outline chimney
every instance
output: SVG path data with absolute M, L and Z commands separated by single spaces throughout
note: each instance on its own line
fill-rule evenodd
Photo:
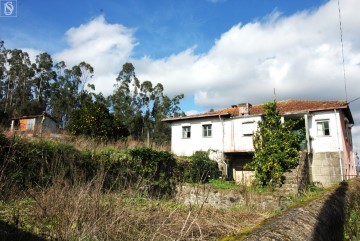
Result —
M 252 110 L 252 105 L 249 103 L 240 103 L 239 105 L 238 103 L 239 112 L 239 116 L 242 116 L 251 114 Z

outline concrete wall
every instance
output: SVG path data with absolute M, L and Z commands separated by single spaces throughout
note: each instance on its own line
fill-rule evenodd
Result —
M 309 131 L 311 139 L 312 154 L 313 153 L 311 165 L 312 181 L 317 182 L 321 182 L 324 187 L 326 187 L 335 184 L 344 179 L 348 179 L 356 176 L 356 166 L 352 147 L 351 138 L 346 138 L 346 128 L 348 128 L 348 124 L 342 112 L 332 110 L 332 111 L 313 113 L 310 119 Z M 329 136 L 317 136 L 316 123 L 319 120 L 329 120 L 330 134 Z
M 205 118 L 201 119 L 179 121 L 172 124 L 172 130 L 171 138 L 172 152 L 180 156 L 190 156 L 196 151 L 201 151 L 199 150 L 207 151 L 210 149 L 214 150 L 218 150 L 222 151 L 223 147 L 222 141 L 223 139 L 223 128 L 222 121 L 218 118 Z M 202 126 L 206 124 L 212 124 L 212 137 L 203 137 L 202 131 L 203 131 Z M 191 126 L 191 138 L 182 138 L 182 128 L 185 126 Z
M 195 151 L 212 149 L 215 150 L 229 152 L 246 152 L 253 151 L 252 137 L 249 133 L 248 128 L 253 122 L 253 130 L 256 131 L 257 126 L 257 122 L 261 121 L 261 116 L 240 116 L 221 120 L 217 117 L 198 119 L 191 119 L 179 121 L 172 123 L 172 151 L 176 154 L 181 156 L 192 155 Z M 316 112 L 309 115 L 309 132 L 312 152 L 316 153 L 321 152 L 345 151 L 346 146 L 343 142 L 344 138 L 344 132 L 343 117 L 342 112 L 326 111 Z M 330 135 L 326 136 L 318 136 L 316 123 L 320 120 L 329 120 Z M 212 124 L 212 137 L 202 137 L 202 124 Z M 187 139 L 182 138 L 182 126 L 191 126 L 191 138 Z
M 253 152 L 252 136 L 249 128 L 256 132 L 257 124 L 261 120 L 261 116 L 245 116 L 247 115 L 224 119 L 217 117 L 181 120 L 172 123 L 172 152 L 180 156 L 190 156 L 196 151 L 202 150 L 205 151 L 212 150 L 211 155 L 212 159 L 222 163 L 224 159 L 224 153 L 236 153 Z M 346 120 L 342 111 L 329 110 L 327 111 L 315 112 L 308 114 L 308 128 L 310 152 L 313 154 L 310 162 L 311 174 L 311 181 L 317 182 L 321 182 L 323 186 L 328 186 L 348 178 L 356 175 L 356 171 L 354 155 L 350 138 L 346 140 Z M 233 177 L 238 182 L 248 182 L 252 177 L 253 173 L 233 169 Z M 323 136 L 317 134 L 317 121 L 328 120 L 330 134 Z M 203 137 L 202 128 L 203 124 L 212 124 L 212 137 Z M 191 138 L 187 139 L 182 137 L 182 126 L 191 126 Z
M 249 129 L 256 131 L 257 126 L 257 122 L 261 120 L 261 116 L 249 116 L 247 117 L 240 117 L 223 120 L 218 117 L 179 121 L 172 123 L 172 134 L 171 138 L 172 152 L 180 156 L 190 156 L 196 151 L 203 150 L 205 151 L 210 150 L 214 150 L 219 152 L 234 151 L 244 152 L 253 151 L 252 139 L 252 135 L 249 134 Z M 204 124 L 212 124 L 212 137 L 203 137 L 202 130 Z M 191 138 L 182 138 L 182 127 L 189 126 L 191 127 Z
M 342 152 L 343 148 L 338 138 L 342 135 L 340 122 L 339 121 L 339 112 L 335 113 L 332 109 L 332 111 L 320 112 L 316 112 L 312 113 L 309 119 L 310 123 L 309 124 L 309 132 L 311 141 L 312 153 L 323 152 L 332 152 L 341 150 Z M 321 120 L 329 120 L 329 124 L 330 134 L 329 136 L 318 136 L 316 123 Z
M 320 182 L 325 187 L 327 187 L 340 182 L 341 180 L 340 158 L 342 158 L 342 151 L 339 157 L 339 152 L 319 152 L 317 153 L 313 153 L 311 167 L 312 178 L 310 179 L 314 182 Z
M 254 151 L 252 139 L 252 135 L 248 133 L 257 131 L 257 123 L 262 120 L 260 116 L 239 116 L 225 121 L 224 147 L 224 151 L 229 152 L 249 152 Z
M 57 127 L 57 126 L 56 122 L 51 119 L 48 117 L 46 117 L 43 123 L 42 132 L 43 134 L 52 133 L 56 133 Z

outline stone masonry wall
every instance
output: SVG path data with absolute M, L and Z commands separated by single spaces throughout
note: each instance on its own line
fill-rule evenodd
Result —
M 312 177 L 312 182 L 320 182 L 324 187 L 328 187 L 341 181 L 341 174 L 339 157 L 339 153 L 337 152 L 325 152 L 321 153 L 314 153 L 312 157 L 311 169 Z
M 293 240 L 300 241 L 339 241 L 343 240 L 344 236 L 347 213 L 347 207 L 356 205 L 360 205 L 359 199 L 351 198 L 360 191 L 360 179 L 358 178 L 348 182 L 344 182 L 328 191 L 324 193 L 318 198 L 289 209 L 280 215 L 267 220 L 255 229 L 223 238 L 222 241 L 233 241 L 237 240 L 258 241 L 270 241 L 275 240 L 280 241 L 285 240 L 289 241 Z

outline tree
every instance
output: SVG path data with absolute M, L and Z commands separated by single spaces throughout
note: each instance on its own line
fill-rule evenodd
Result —
M 32 79 L 34 75 L 34 71 L 32 68 L 30 59 L 28 53 L 22 51 L 18 49 L 8 50 L 8 55 L 7 62 L 9 66 L 5 73 L 6 77 L 4 83 L 4 91 L 5 95 L 4 104 L 4 111 L 10 115 L 24 115 L 29 114 L 29 108 L 28 104 L 32 99 L 32 94 L 31 90 L 32 84 Z
M 36 57 L 36 63 L 32 65 L 34 70 L 35 74 L 33 82 L 33 91 L 34 99 L 36 100 L 40 110 L 43 111 L 47 110 L 49 108 L 51 92 L 51 82 L 55 79 L 56 75 L 55 71 L 52 70 L 53 66 L 53 62 L 51 56 L 47 53 L 42 53 Z
M 115 140 L 119 139 L 127 134 L 125 129 L 121 126 L 116 125 L 113 114 L 110 113 L 108 108 L 106 99 L 101 94 L 97 94 L 84 92 L 82 98 L 82 102 L 80 108 L 76 109 L 72 114 L 73 116 L 68 126 L 69 131 L 73 135 L 82 135 L 94 138 L 102 141 Z
M 94 70 L 88 63 L 82 62 L 78 65 L 73 66 L 71 69 L 66 68 L 66 65 L 64 61 L 61 61 L 55 65 L 56 73 L 57 76 L 56 81 L 51 84 L 51 94 L 50 107 L 49 111 L 56 120 L 60 121 L 60 127 L 66 128 L 68 124 L 71 120 L 73 111 L 81 107 L 82 98 L 87 99 L 87 91 L 84 87 L 84 84 L 87 83 L 92 76 Z
M 253 138 L 253 141 L 255 152 L 252 162 L 248 166 L 254 169 L 256 178 L 260 186 L 272 185 L 273 189 L 276 184 L 281 184 L 281 176 L 286 170 L 295 166 L 298 160 L 298 153 L 300 149 L 301 135 L 293 131 L 297 123 L 296 121 L 288 120 L 281 124 L 281 118 L 276 107 L 276 101 L 264 103 L 264 109 L 265 115 L 262 121 L 258 123 L 258 129 Z
M 141 82 L 136 76 L 134 66 L 130 63 L 125 63 L 117 78 L 116 88 L 113 95 L 110 97 L 114 112 L 117 122 L 123 124 L 128 130 L 130 135 L 137 140 L 143 141 L 152 139 L 153 141 L 160 142 L 165 140 L 169 140 L 170 130 L 167 123 L 163 123 L 161 120 L 167 117 L 181 114 L 179 104 L 184 95 L 178 95 L 171 99 L 163 93 L 164 89 L 162 84 L 160 82 L 154 86 L 151 81 L 145 81 Z

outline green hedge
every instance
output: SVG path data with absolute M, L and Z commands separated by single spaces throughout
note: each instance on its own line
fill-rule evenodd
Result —
M 127 150 L 117 150 L 108 148 L 97 151 L 92 150 L 82 151 L 77 150 L 73 145 L 54 141 L 46 141 L 39 139 L 27 139 L 19 137 L 9 140 L 1 133 L 0 138 L 0 180 L 3 184 L 0 188 L 4 189 L 4 186 L 13 186 L 20 189 L 43 187 L 51 185 L 55 178 L 62 178 L 71 184 L 90 181 L 101 174 L 103 179 L 103 187 L 107 190 L 121 190 L 129 188 L 136 189 L 139 193 L 159 197 L 170 196 L 174 193 L 177 182 L 198 182 L 203 183 L 219 177 L 220 173 L 216 162 L 210 160 L 207 152 L 200 151 L 195 153 L 187 162 L 178 162 L 171 153 L 164 151 L 158 151 L 147 148 L 138 148 Z
M 172 154 L 167 152 L 153 150 L 149 148 L 138 148 L 125 151 L 123 150 L 105 149 L 100 151 L 79 151 L 71 145 L 59 142 L 36 140 L 31 140 L 19 138 L 10 141 L 0 134 L 0 170 L 2 174 L 0 181 L 16 187 L 20 189 L 41 187 L 45 187 L 53 182 L 55 177 L 61 177 L 70 183 L 86 182 L 92 180 L 99 174 L 103 174 L 103 187 L 109 190 L 117 190 L 129 188 L 137 188 L 140 192 L 155 196 L 171 195 L 175 189 L 174 169 L 176 169 L 176 160 Z

